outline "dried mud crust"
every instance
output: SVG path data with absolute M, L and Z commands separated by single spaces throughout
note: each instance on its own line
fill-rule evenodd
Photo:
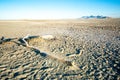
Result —
M 119 43 L 115 43 L 117 42 L 115 41 L 104 43 L 97 43 L 92 41 L 86 42 L 81 40 L 77 41 L 76 40 L 76 39 L 69 36 L 58 35 L 60 36 L 55 38 L 57 39 L 51 40 L 46 40 L 39 38 L 35 38 L 27 40 L 27 41 L 29 44 L 29 45 L 37 47 L 44 52 L 38 52 L 33 49 L 25 47 L 26 46 L 16 44 L 16 43 L 9 41 L 11 42 L 7 42 L 0 44 L 0 78 L 3 79 L 116 79 L 120 78 L 120 72 L 119 74 L 120 66 L 120 48 Z M 63 61 L 67 59 L 75 63 L 75 65 L 79 66 L 79 69 L 74 69 L 77 67 L 72 67 L 71 63 Z M 71 55 L 78 55 L 82 49 L 83 50 L 84 50 L 82 55 L 78 56 L 68 57 Z M 40 55 L 40 53 L 50 54 L 49 55 L 51 56 Z

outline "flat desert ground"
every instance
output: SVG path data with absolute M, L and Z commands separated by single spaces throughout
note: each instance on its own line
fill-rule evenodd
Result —
M 11 21 L 3 20 L 0 21 L 0 80 L 54 80 L 120 80 L 120 19 L 77 19 L 75 20 L 15 20 Z M 45 38 L 46 36 L 50 36 L 52 38 Z

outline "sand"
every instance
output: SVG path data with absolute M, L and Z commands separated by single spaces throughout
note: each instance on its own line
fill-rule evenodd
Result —
M 100 20 L 94 19 L 79 19 L 77 20 L 32 20 L 10 21 L 0 21 L 0 75 L 0 80 L 21 80 L 25 79 L 36 80 L 36 79 L 41 80 L 81 80 L 79 79 L 86 80 L 119 80 L 120 78 L 120 24 L 120 19 L 98 19 Z M 26 42 L 25 44 L 24 40 L 24 37 Z

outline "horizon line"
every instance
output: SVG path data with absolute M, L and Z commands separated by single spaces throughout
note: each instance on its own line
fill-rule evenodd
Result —
M 13 18 L 9 19 L 11 18 L 6 19 L 8 18 L 4 19 L 3 17 L 3 19 L 1 18 L 0 20 L 61 20 L 74 19 L 87 19 L 82 17 L 85 17 L 83 16 L 80 17 L 70 18 L 71 17 L 67 18 Z M 115 17 L 109 16 L 104 16 L 106 17 L 108 17 L 103 19 L 112 18 L 120 18 L 120 17 Z M 87 18 L 90 19 L 99 19 L 97 18 Z M 104 17 L 103 15 L 94 15 L 97 16 L 103 16 Z M 95 16 L 93 15 L 90 15 L 87 17 L 91 16 Z
M 19 21 L 17 20 L 23 21 L 36 20 L 72 20 L 85 19 L 87 20 L 87 18 L 64 18 L 65 19 L 0 19 L 0 21 Z M 111 17 L 107 18 L 102 18 L 105 19 L 116 19 L 120 18 L 120 17 Z M 88 18 L 89 19 L 96 19 L 100 20 L 101 19 L 95 18 Z

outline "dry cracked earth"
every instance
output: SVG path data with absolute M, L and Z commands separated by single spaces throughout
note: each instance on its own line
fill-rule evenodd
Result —
M 0 21 L 0 38 L 1 36 L 0 45 L 0 80 L 54 80 L 119 80 L 120 78 L 120 19 L 93 20 L 92 19 L 90 20 L 72 20 L 50 21 Z M 36 47 L 38 50 L 26 46 L 24 42 L 20 40 L 25 37 L 27 34 L 31 34 L 29 36 L 26 40 L 29 45 L 32 46 Z M 44 39 L 40 36 L 48 34 L 55 36 L 54 37 L 54 39 Z

